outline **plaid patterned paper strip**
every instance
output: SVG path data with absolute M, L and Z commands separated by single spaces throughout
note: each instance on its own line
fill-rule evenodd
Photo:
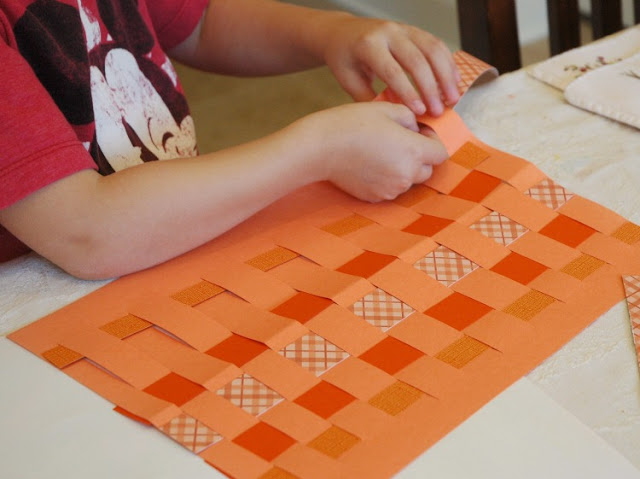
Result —
M 628 275 L 623 277 L 623 283 L 625 288 L 631 329 L 635 346 L 637 359 L 640 367 L 640 276 L 634 276 Z

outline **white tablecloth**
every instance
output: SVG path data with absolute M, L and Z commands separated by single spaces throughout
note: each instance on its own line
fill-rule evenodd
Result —
M 640 478 L 640 380 L 626 308 L 621 302 L 531 373 L 495 399 L 402 472 L 400 477 L 462 477 L 469 474 L 477 478 L 538 477 L 593 477 Z M 108 403 L 45 363 L 5 339 L 0 339 L 0 476 L 9 478 L 142 477 L 220 477 L 212 468 L 153 429 L 144 428 L 112 412 Z M 550 177 L 570 190 L 604 205 L 640 224 L 640 132 L 570 106 L 563 100 L 562 93 L 518 71 L 472 89 L 456 108 L 472 131 L 484 142 L 534 162 Z M 73 279 L 34 254 L 0 265 L 0 334 L 4 335 L 106 284 Z

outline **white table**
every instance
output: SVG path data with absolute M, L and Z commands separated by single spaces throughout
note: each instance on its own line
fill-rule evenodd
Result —
M 625 304 L 619 303 L 548 360 L 505 391 L 400 473 L 397 477 L 480 478 L 640 478 L 640 380 Z M 113 412 L 111 404 L 21 348 L 2 337 L 0 347 L 0 478 L 165 478 L 186 477 L 199 479 L 221 477 L 214 469 L 155 430 L 146 428 Z M 484 142 L 530 160 L 561 185 L 574 192 L 605 205 L 638 224 L 640 218 L 640 132 L 565 104 L 561 93 L 519 71 L 472 89 L 456 108 L 472 131 Z M 0 266 L 0 334 L 4 335 L 102 286 L 104 282 L 83 282 L 70 277 L 35 255 L 29 255 Z

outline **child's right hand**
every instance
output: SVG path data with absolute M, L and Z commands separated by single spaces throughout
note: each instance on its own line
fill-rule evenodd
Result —
M 425 182 L 432 175 L 432 166 L 442 163 L 449 156 L 440 141 L 417 123 L 415 115 L 404 105 L 381 102 L 344 105 L 312 114 L 294 123 L 291 127 L 301 129 L 296 133 L 309 161 L 314 163 L 319 179 L 328 180 L 346 192 L 360 199 L 373 202 L 393 199 L 408 190 L 412 185 Z

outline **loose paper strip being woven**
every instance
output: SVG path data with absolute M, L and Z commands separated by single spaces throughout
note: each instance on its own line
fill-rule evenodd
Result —
M 111 401 L 119 412 L 152 425 L 224 473 L 237 478 L 388 477 L 412 460 L 624 297 L 620 275 L 640 270 L 640 228 L 601 206 L 566 191 L 526 161 L 477 141 L 452 110 L 436 120 L 426 119 L 444 141 L 453 157 L 435 170 L 433 178 L 393 201 L 375 205 L 362 203 L 325 184 L 313 185 L 285 198 L 217 240 L 164 265 L 120 279 L 49 316 L 10 335 L 12 339 Z M 457 59 L 465 64 L 463 90 L 486 66 L 461 53 Z

